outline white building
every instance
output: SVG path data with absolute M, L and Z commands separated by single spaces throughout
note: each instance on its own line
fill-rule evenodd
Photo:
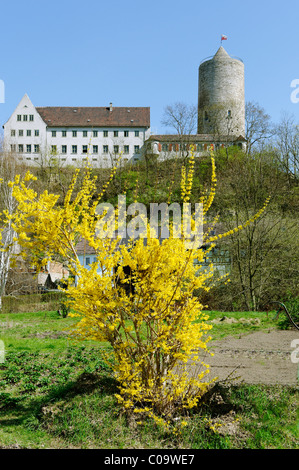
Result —
M 121 153 L 124 162 L 135 162 L 144 157 L 154 157 L 163 160 L 180 156 L 186 156 L 191 145 L 195 147 L 195 156 L 199 157 L 207 153 L 210 147 L 217 149 L 234 145 L 246 149 L 245 126 L 244 65 L 241 60 L 230 57 L 221 45 L 214 57 L 204 61 L 199 68 L 198 115 L 198 127 L 196 135 L 150 135 L 150 107 L 113 107 L 111 102 L 109 107 L 35 107 L 26 94 L 4 126 L 4 150 L 16 154 L 28 163 L 41 163 L 47 165 L 52 158 L 57 159 L 59 163 L 80 166 L 88 160 L 94 166 L 104 167 L 111 166 Z
M 195 157 L 201 157 L 205 155 L 209 155 L 211 149 L 216 150 L 227 147 L 236 146 L 244 150 L 246 147 L 246 140 L 241 136 L 223 135 L 219 136 L 212 134 L 201 134 L 179 135 L 169 135 L 151 135 L 146 141 L 144 146 L 143 155 L 152 156 L 156 157 L 160 161 L 180 157 L 186 157 L 192 148 Z
M 56 158 L 63 164 L 70 164 L 78 167 L 88 159 L 92 165 L 102 167 L 109 166 L 122 153 L 122 160 L 133 162 L 140 159 L 143 145 L 150 135 L 150 107 L 113 107 L 111 102 L 109 107 L 34 107 L 26 93 L 4 127 L 4 148 L 6 152 L 11 152 L 18 155 L 19 159 L 31 163 L 47 163 L 52 158 Z

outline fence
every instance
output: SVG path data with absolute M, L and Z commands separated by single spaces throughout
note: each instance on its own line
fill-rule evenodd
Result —
M 2 299 L 2 309 L 1 313 L 18 313 L 29 312 L 46 311 L 57 310 L 60 303 L 65 297 L 65 294 L 62 292 L 47 292 L 49 293 L 37 294 L 33 294 L 14 296 L 4 296 Z

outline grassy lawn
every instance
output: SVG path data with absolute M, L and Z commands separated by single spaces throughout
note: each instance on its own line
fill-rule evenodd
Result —
M 111 372 L 103 360 L 103 355 L 109 348 L 109 344 L 74 340 L 72 336 L 77 320 L 69 317 L 63 318 L 55 312 L 30 313 L 0 314 L 0 338 L 5 344 L 5 360 L 0 365 L 0 447 L 23 448 L 47 448 L 164 449 L 287 448 L 298 448 L 298 389 L 289 387 L 245 386 L 216 387 L 211 395 L 201 406 L 186 417 L 187 425 L 178 433 L 162 431 L 148 418 L 140 424 L 134 419 L 129 420 L 119 410 L 114 395 L 117 388 Z M 222 338 L 227 335 L 238 335 L 275 326 L 263 313 L 232 313 L 210 312 L 211 321 L 227 317 L 247 320 L 247 322 L 229 323 L 224 320 L 214 324 L 212 331 L 213 340 Z

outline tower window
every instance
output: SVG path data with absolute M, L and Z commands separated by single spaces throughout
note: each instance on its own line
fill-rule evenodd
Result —
M 210 120 L 209 119 L 207 111 L 205 111 L 204 116 L 204 120 L 206 121 Z

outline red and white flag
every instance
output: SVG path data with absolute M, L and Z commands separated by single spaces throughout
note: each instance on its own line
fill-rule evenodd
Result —
M 221 42 L 223 40 L 227 40 L 227 36 L 226 35 L 222 35 L 221 38 Z

